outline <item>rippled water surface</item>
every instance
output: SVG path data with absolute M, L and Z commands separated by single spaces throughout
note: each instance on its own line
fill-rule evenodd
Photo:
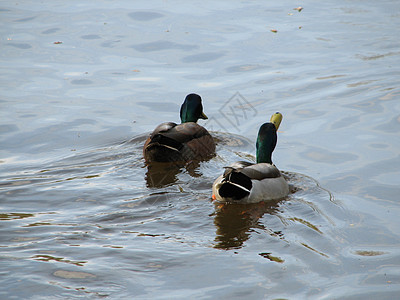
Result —
M 339 1 L 324 3 L 320 1 L 187 2 L 153 1 L 54 1 L 41 5 L 33 1 L 3 2 L 0 6 L 1 25 L 0 56 L 0 299 L 72 299 L 76 298 L 147 299 L 364 299 L 368 298 L 395 299 L 400 293 L 400 156 L 399 48 L 400 4 L 396 1 Z M 278 135 L 278 144 L 273 156 L 274 163 L 283 171 L 291 187 L 291 194 L 284 200 L 260 204 L 219 206 L 211 202 L 211 184 L 227 164 L 236 160 L 254 160 L 254 143 L 258 129 L 277 110 L 284 116 Z M 142 156 L 142 146 L 149 132 L 163 121 L 179 121 L 179 109 L 186 93 L 200 93 L 209 120 L 198 122 L 209 129 L 217 142 L 217 154 L 212 160 L 177 167 L 169 165 L 146 166 Z

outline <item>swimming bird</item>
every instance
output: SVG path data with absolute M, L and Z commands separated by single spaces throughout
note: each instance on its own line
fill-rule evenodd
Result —
M 289 194 L 289 188 L 288 184 L 277 167 L 272 162 L 272 153 L 275 148 L 277 141 L 277 131 L 282 119 L 282 114 L 277 112 L 271 116 L 270 122 L 262 124 L 259 130 L 256 145 L 256 156 L 257 162 L 256 164 L 244 161 L 238 161 L 225 168 L 224 174 L 218 177 L 215 181 L 212 187 L 212 199 L 224 203 L 228 202 L 235 203 L 255 203 L 263 201 L 282 199 Z
M 202 100 L 199 95 L 193 93 L 186 96 L 185 100 L 181 107 L 180 112 L 181 124 L 170 122 L 163 123 L 157 126 L 147 139 L 143 148 L 143 155 L 146 162 L 187 162 L 191 160 L 202 160 L 211 157 L 215 152 L 215 143 L 213 138 L 205 128 L 197 124 L 198 119 L 209 119 L 203 112 Z

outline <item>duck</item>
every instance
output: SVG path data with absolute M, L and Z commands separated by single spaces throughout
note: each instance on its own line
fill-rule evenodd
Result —
M 202 99 L 198 94 L 192 93 L 187 95 L 180 109 L 180 114 L 181 124 L 177 124 L 173 122 L 166 122 L 158 125 L 146 140 L 143 149 L 143 155 L 146 163 L 157 162 L 182 162 L 184 163 L 195 160 L 203 160 L 212 157 L 215 153 L 216 146 L 213 138 L 208 131 L 196 122 L 200 119 L 208 119 L 203 110 Z
M 289 185 L 277 167 L 272 162 L 272 153 L 275 148 L 277 141 L 277 131 L 282 120 L 282 113 L 276 112 L 271 117 L 270 122 L 265 123 L 260 126 L 256 143 L 256 163 L 241 161 L 236 162 L 225 168 L 225 172 L 214 181 L 212 188 L 212 199 L 220 203 L 256 203 L 271 200 L 277 200 L 285 198 L 289 193 Z

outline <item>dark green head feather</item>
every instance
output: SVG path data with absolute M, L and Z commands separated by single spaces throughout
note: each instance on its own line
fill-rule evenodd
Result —
M 192 93 L 192 94 L 187 95 L 184 102 L 181 107 L 180 112 L 181 123 L 191 122 L 195 122 L 195 123 L 200 119 L 208 119 L 208 118 L 203 112 L 202 100 L 200 96 L 196 94 Z
M 277 131 L 281 122 L 283 117 L 281 113 L 277 112 L 271 116 L 270 122 L 264 124 L 260 127 L 256 143 L 256 153 L 257 163 L 268 163 L 272 164 L 272 152 L 274 151 L 277 141 Z
M 272 152 L 274 151 L 278 138 L 276 133 L 282 120 L 282 114 L 276 111 L 271 117 L 270 122 L 262 124 L 258 133 L 256 145 L 256 149 L 257 163 L 268 163 L 272 164 Z
M 272 164 L 272 153 L 275 148 L 277 141 L 276 126 L 272 123 L 265 123 L 260 127 L 256 143 L 256 153 L 257 163 L 268 163 Z

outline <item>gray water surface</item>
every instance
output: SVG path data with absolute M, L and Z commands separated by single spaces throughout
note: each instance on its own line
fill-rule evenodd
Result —
M 400 3 L 392 1 L 231 2 L 107 1 L 54 1 L 39 5 L 33 1 L 1 3 L 0 8 L 0 229 L 0 299 L 61 299 L 87 298 L 136 299 L 396 299 L 400 292 L 400 155 L 399 55 Z M 257 129 L 277 110 L 284 115 L 272 161 L 282 170 L 291 186 L 291 193 L 286 199 L 268 203 L 220 207 L 211 202 L 211 185 L 226 165 L 236 160 L 254 160 Z M 198 122 L 209 129 L 217 142 L 217 155 L 209 161 L 183 166 L 146 166 L 142 156 L 142 146 L 149 132 L 163 121 L 179 122 L 179 109 L 185 96 L 192 92 L 200 93 L 208 120 Z

